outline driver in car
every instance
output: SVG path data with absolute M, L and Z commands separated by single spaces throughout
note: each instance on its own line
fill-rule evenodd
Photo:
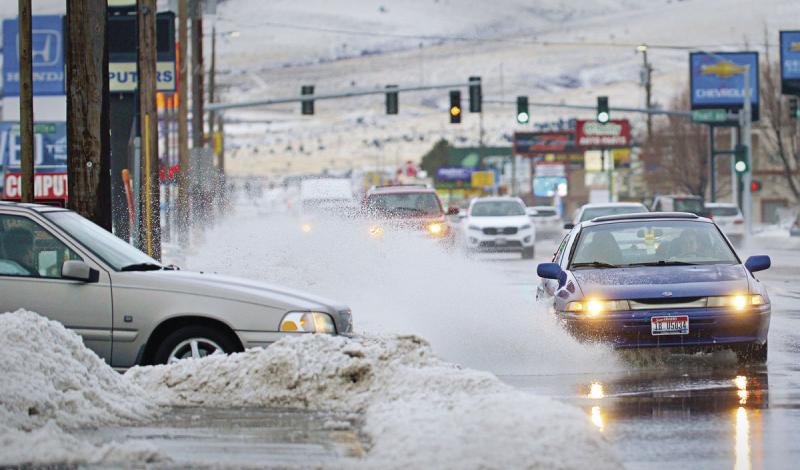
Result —
M 38 277 L 38 272 L 35 267 L 34 254 L 34 236 L 29 230 L 22 228 L 13 228 L 5 232 L 3 239 L 3 244 L 6 254 L 7 259 L 14 261 L 31 274 Z

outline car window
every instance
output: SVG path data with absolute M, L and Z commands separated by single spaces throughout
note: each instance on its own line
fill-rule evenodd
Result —
M 61 278 L 61 269 L 65 261 L 72 260 L 83 260 L 80 256 L 36 222 L 26 217 L 0 214 L 0 275 L 31 277 Z
M 560 263 L 563 258 L 568 239 L 569 239 L 569 233 L 564 236 L 558 247 L 558 248 L 554 254 L 552 261 L 556 263 Z
M 717 217 L 721 216 L 725 217 L 736 216 L 740 213 L 739 212 L 738 208 L 734 207 L 712 207 L 707 209 L 713 217 Z
M 469 214 L 474 217 L 491 217 L 516 216 L 525 215 L 525 209 L 523 205 L 517 201 L 496 201 L 482 201 L 474 203 Z
M 582 214 L 580 222 L 593 219 L 597 217 L 612 215 L 647 212 L 647 209 L 642 206 L 610 206 L 606 207 L 586 208 Z
M 674 210 L 678 212 L 685 212 L 694 213 L 700 215 L 704 213 L 705 208 L 701 199 L 674 199 Z
M 428 192 L 412 193 L 403 193 L 375 194 L 370 195 L 367 202 L 368 209 L 372 211 L 397 215 L 428 215 L 441 214 L 442 209 L 436 194 Z
M 628 221 L 618 223 L 597 225 L 584 228 L 580 235 L 570 263 L 570 269 L 613 267 L 623 267 L 641 265 L 656 265 L 729 264 L 738 263 L 738 259 L 714 224 L 684 221 Z
M 552 209 L 537 209 L 535 215 L 534 213 L 533 217 L 551 217 L 557 215 L 556 211 Z

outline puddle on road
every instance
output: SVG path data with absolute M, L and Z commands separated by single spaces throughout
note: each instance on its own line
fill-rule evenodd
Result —
M 338 413 L 298 410 L 252 408 L 214 408 L 178 407 L 170 410 L 157 421 L 140 426 L 108 427 L 82 432 L 83 436 L 95 443 L 103 443 L 111 440 L 124 441 L 130 440 L 143 441 L 154 445 L 172 460 L 168 468 L 217 465 L 268 468 L 323 466 L 364 456 L 364 445 L 359 429 L 357 416 Z

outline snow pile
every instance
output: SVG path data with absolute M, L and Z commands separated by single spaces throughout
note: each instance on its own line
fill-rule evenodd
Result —
M 143 390 L 113 370 L 95 354 L 85 347 L 80 337 L 57 323 L 30 312 L 20 310 L 15 312 L 0 314 L 0 367 L 3 376 L 0 382 L 0 464 L 56 462 L 60 463 L 105 462 L 113 455 L 119 456 L 115 444 L 97 447 L 64 434 L 73 429 L 141 420 L 155 416 L 159 409 Z M 155 455 L 154 451 L 140 446 L 134 453 Z
M 415 336 L 353 339 L 320 335 L 305 335 L 279 341 L 266 349 L 255 349 L 229 356 L 214 356 L 170 365 L 134 368 L 125 375 L 162 401 L 173 405 L 290 407 L 363 413 L 364 427 L 372 446 L 364 463 L 375 468 L 424 467 L 435 468 L 452 466 L 455 461 L 462 468 L 574 468 L 588 464 L 596 468 L 618 467 L 619 463 L 599 434 L 579 409 L 545 398 L 514 390 L 489 373 L 467 370 L 436 359 L 427 343 Z

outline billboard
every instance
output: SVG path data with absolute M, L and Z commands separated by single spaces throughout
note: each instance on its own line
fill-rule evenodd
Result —
M 64 21 L 61 15 L 34 15 L 32 19 L 32 58 L 33 92 L 34 96 L 57 95 L 65 95 L 65 83 L 64 38 L 63 31 Z M 18 42 L 19 36 L 19 27 L 17 19 L 5 19 L 3 25 L 3 95 L 8 97 L 19 96 L 20 87 L 19 82 L 20 75 Z
M 597 148 L 602 149 L 620 147 L 629 147 L 631 144 L 631 127 L 628 120 L 612 120 L 604 124 L 591 120 L 578 120 L 576 123 L 576 145 L 583 148 Z
M 36 173 L 59 173 L 66 172 L 67 158 L 67 148 L 66 123 L 35 123 L 34 128 L 34 164 Z M 21 163 L 20 157 L 21 153 L 21 144 L 18 123 L 0 122 L 0 162 L 5 171 L 11 173 L 20 171 Z
M 744 99 L 744 72 L 749 69 L 752 108 L 753 120 L 757 120 L 759 115 L 759 87 L 758 52 L 720 52 L 716 53 L 696 52 L 690 54 L 691 109 L 723 109 L 737 112 L 743 107 Z
M 135 15 L 113 15 L 109 17 L 108 28 L 116 33 L 108 36 L 109 62 L 109 92 L 114 93 L 136 93 L 138 84 L 138 68 L 137 64 L 138 32 Z M 175 25 L 175 15 L 171 12 L 157 13 L 156 26 L 156 43 L 157 55 L 156 78 L 157 91 L 164 92 L 175 92 L 177 87 Z
M 545 154 L 560 153 L 575 153 L 577 149 L 575 142 L 575 132 L 569 131 L 544 131 L 540 132 L 515 132 L 513 138 L 513 144 L 514 154 L 524 156 L 533 156 Z
M 446 182 L 461 181 L 471 181 L 471 177 L 473 170 L 469 168 L 455 167 L 443 167 L 436 170 L 436 181 Z
M 780 52 L 781 72 L 782 94 L 791 95 L 800 95 L 800 31 L 780 31 Z

